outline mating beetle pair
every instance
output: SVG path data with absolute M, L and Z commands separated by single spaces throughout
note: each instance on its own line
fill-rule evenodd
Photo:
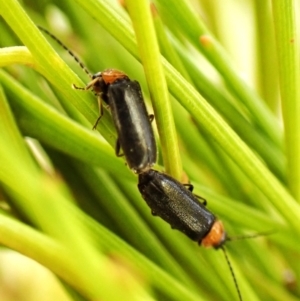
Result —
M 179 230 L 192 239 L 197 241 L 205 246 L 212 246 L 217 248 L 225 242 L 226 238 L 225 232 L 221 222 L 216 220 L 215 216 L 202 204 L 198 200 L 192 192 L 170 176 L 151 169 L 156 161 L 156 146 L 153 132 L 148 114 L 144 103 L 140 86 L 136 81 L 132 81 L 123 73 L 114 69 L 109 69 L 99 73 L 95 74 L 91 82 L 84 88 L 79 88 L 75 86 L 76 89 L 91 89 L 108 104 L 118 133 L 118 137 L 116 149 L 117 155 L 121 147 L 124 153 L 129 167 L 139 174 L 139 179 L 138 188 L 149 207 L 152 209 L 152 213 L 159 216 L 167 222 L 174 228 Z M 95 128 L 103 113 L 100 108 L 100 114 L 93 128 Z
M 241 294 L 231 266 L 223 246 L 227 238 L 222 222 L 215 217 L 197 198 L 192 192 L 192 184 L 188 190 L 184 185 L 167 175 L 150 168 L 156 163 L 156 146 L 153 131 L 150 123 L 153 118 L 152 115 L 148 116 L 139 84 L 135 81 L 131 81 L 124 73 L 116 70 L 109 69 L 94 75 L 91 82 L 84 88 L 79 88 L 75 86 L 73 88 L 86 90 L 92 88 L 95 93 L 104 101 L 109 105 L 118 134 L 118 138 L 116 146 L 116 153 L 119 154 L 120 147 L 122 148 L 128 165 L 139 176 L 138 188 L 142 196 L 152 211 L 152 215 L 157 215 L 170 224 L 172 228 L 176 229 L 184 233 L 191 239 L 206 247 L 221 248 L 225 254 L 226 260 L 230 268 L 238 294 L 240 300 L 242 300 Z M 93 128 L 95 128 L 103 113 L 100 99 L 100 114 Z
M 118 137 L 116 149 L 118 155 L 121 146 L 129 167 L 139 174 L 139 179 L 138 188 L 142 196 L 152 211 L 153 215 L 158 215 L 167 222 L 174 228 L 179 230 L 184 233 L 190 238 L 197 241 L 205 246 L 220 247 L 226 241 L 226 235 L 222 223 L 216 220 L 215 216 L 202 204 L 200 203 L 195 195 L 183 185 L 171 177 L 167 175 L 151 169 L 152 165 L 156 163 L 156 146 L 153 132 L 143 99 L 140 86 L 137 81 L 132 81 L 123 73 L 117 70 L 109 69 L 94 75 L 91 82 L 84 88 L 80 88 L 73 86 L 77 89 L 82 89 L 86 90 L 92 88 L 98 97 L 108 104 L 118 133 Z M 100 101 L 100 114 L 93 128 L 95 128 L 103 113 L 101 107 L 101 100 Z
M 116 146 L 116 154 L 120 157 L 120 149 L 122 149 L 128 165 L 139 177 L 138 188 L 143 198 L 151 209 L 153 215 L 157 215 L 170 224 L 172 228 L 179 230 L 185 234 L 191 239 L 206 247 L 220 248 L 223 250 L 237 289 L 239 300 L 243 300 L 242 299 L 234 274 L 223 245 L 228 239 L 221 221 L 217 220 L 215 216 L 204 206 L 192 192 L 192 185 L 189 185 L 189 189 L 171 177 L 163 173 L 156 171 L 150 168 L 156 163 L 156 145 L 151 124 L 154 115 L 148 115 L 144 102 L 139 82 L 130 80 L 128 76 L 124 73 L 114 69 L 108 69 L 92 75 L 74 53 L 67 48 L 64 44 L 48 31 L 42 27 L 38 27 L 43 31 L 49 35 L 71 54 L 79 64 L 90 77 L 91 81 L 87 86 L 83 88 L 72 85 L 76 89 L 87 90 L 91 89 L 97 94 L 99 105 L 99 116 L 93 126 L 94 130 L 103 114 L 102 100 L 109 106 L 118 135 Z
M 134 172 L 139 174 L 139 179 L 138 188 L 146 202 L 151 209 L 153 214 L 159 216 L 167 222 L 174 228 L 179 230 L 184 233 L 190 238 L 197 241 L 203 245 L 218 248 L 225 242 L 226 238 L 225 232 L 221 222 L 216 220 L 215 216 L 202 204 L 200 203 L 195 195 L 183 185 L 171 177 L 167 175 L 151 169 L 156 161 L 156 146 L 149 116 L 144 103 L 140 86 L 137 81 L 132 81 L 123 73 L 117 70 L 112 69 L 108 69 L 94 75 L 91 82 L 84 88 L 73 87 L 77 89 L 93 89 L 96 95 L 109 105 L 118 134 L 118 139 L 116 145 L 116 153 L 119 154 L 120 147 L 122 148 L 128 165 Z M 103 113 L 101 108 L 101 99 L 100 101 L 100 114 L 93 128 L 95 128 Z
M 117 147 L 116 145 L 117 154 L 121 147 L 128 163 L 129 167 L 139 174 L 139 179 L 138 188 L 146 202 L 151 209 L 153 214 L 159 216 L 167 222 L 174 228 L 179 230 L 192 239 L 197 241 L 205 246 L 212 246 L 216 248 L 220 246 L 225 242 L 226 238 L 225 232 L 221 222 L 216 220 L 215 216 L 202 204 L 198 200 L 192 193 L 181 184 L 174 179 L 167 175 L 151 169 L 151 166 L 155 164 L 156 160 L 156 146 L 153 132 L 142 96 L 140 86 L 136 81 L 132 81 L 123 73 L 116 70 L 108 69 L 93 76 L 93 80 L 85 89 L 93 88 L 93 91 L 109 105 L 118 134 Z M 94 129 L 102 115 L 101 109 L 100 114 L 94 126 Z

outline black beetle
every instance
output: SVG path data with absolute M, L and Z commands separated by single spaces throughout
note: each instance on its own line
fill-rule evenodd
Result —
M 187 189 L 182 183 L 165 174 L 151 169 L 143 173 L 139 174 L 138 188 L 143 198 L 151 209 L 153 215 L 157 215 L 170 224 L 172 228 L 176 229 L 184 233 L 191 239 L 206 247 L 212 247 L 216 249 L 222 249 L 235 285 L 238 295 L 240 301 L 242 301 L 241 293 L 232 267 L 224 247 L 225 242 L 231 238 L 228 238 L 221 221 L 219 220 L 205 207 L 206 201 L 202 204 L 192 192 L 192 185 L 187 185 L 191 189 Z
M 154 115 L 148 115 L 140 86 L 138 82 L 130 80 L 128 76 L 124 73 L 115 69 L 107 69 L 92 75 L 81 61 L 73 52 L 51 33 L 42 27 L 38 26 L 38 28 L 47 34 L 60 44 L 76 61 L 92 80 L 83 88 L 73 85 L 74 89 L 87 90 L 91 89 L 97 94 L 99 105 L 99 115 L 93 127 L 94 130 L 103 114 L 103 109 L 102 100 L 108 105 L 111 111 L 113 120 L 118 134 L 118 138 L 116 144 L 116 155 L 120 156 L 120 149 L 122 149 L 123 153 L 130 168 L 136 173 L 141 173 L 149 169 L 155 164 L 157 153 L 154 135 L 151 125 Z
M 156 163 L 156 145 L 153 130 L 151 125 L 154 115 L 148 115 L 140 86 L 138 82 L 130 80 L 126 74 L 120 71 L 113 69 L 107 69 L 92 76 L 92 81 L 83 89 L 87 90 L 91 88 L 99 96 L 100 109 L 100 113 L 94 127 L 95 129 L 103 113 L 101 99 L 108 104 L 111 111 L 113 120 L 118 134 L 118 138 L 116 144 L 116 154 L 120 157 L 120 148 L 122 149 L 129 167 L 136 173 L 141 173 L 151 168 Z M 75 85 L 74 88 L 79 89 Z
M 206 247 L 220 248 L 225 242 L 227 237 L 222 222 L 215 217 L 198 199 L 195 195 L 182 184 L 166 174 L 153 170 L 148 170 L 148 171 L 139 175 L 139 179 L 138 188 L 143 198 L 151 209 L 153 215 L 157 215 L 170 224 L 172 228 L 176 229 L 184 233 L 191 239 Z

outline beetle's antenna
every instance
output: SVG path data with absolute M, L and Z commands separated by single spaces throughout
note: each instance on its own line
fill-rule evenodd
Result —
M 222 247 L 221 245 L 220 250 L 221 248 L 223 252 L 227 263 L 229 267 L 230 271 L 231 274 L 234 281 L 234 282 L 238 295 L 240 301 L 243 301 L 241 293 L 239 288 L 238 283 L 233 270 L 232 266 L 230 262 L 226 251 L 223 245 Z
M 275 233 L 277 231 L 275 230 L 269 230 L 271 231 L 262 232 L 254 234 L 246 235 L 234 236 L 228 237 L 226 238 L 226 242 L 229 241 L 241 240 L 246 239 L 250 239 L 258 237 L 271 235 Z
M 36 26 L 42 31 L 48 35 L 53 39 L 67 51 L 74 59 L 85 72 L 92 80 L 93 75 L 91 74 L 87 68 L 83 63 L 68 47 L 55 36 L 46 29 L 38 25 Z

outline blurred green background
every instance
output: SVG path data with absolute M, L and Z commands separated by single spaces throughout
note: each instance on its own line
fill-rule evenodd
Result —
M 298 1 L 218 0 L 126 1 L 98 0 L 32 1 L 0 0 L 0 85 L 0 290 L 0 301 L 76 300 L 239 300 L 234 283 L 222 252 L 202 248 L 158 218 L 153 216 L 137 190 L 137 178 L 114 152 L 116 134 L 109 112 L 106 108 L 96 132 L 91 130 L 98 113 L 97 100 L 93 94 L 72 89 L 72 84 L 84 87 L 90 79 L 68 53 L 52 39 L 38 30 L 36 24 L 45 27 L 78 55 L 93 74 L 110 67 L 122 70 L 131 78 L 140 82 L 149 113 L 155 113 L 154 122 L 159 158 L 155 169 L 165 171 L 185 183 L 189 181 L 195 186 L 195 193 L 207 199 L 209 209 L 223 221 L 229 237 L 273 231 L 269 236 L 231 242 L 226 245 L 243 300 L 299 300 L 300 252 L 299 240 L 300 234 L 300 152 L 299 26 L 297 22 L 300 6 Z M 163 58 L 157 60 L 157 42 Z M 150 34 L 154 24 L 156 38 Z

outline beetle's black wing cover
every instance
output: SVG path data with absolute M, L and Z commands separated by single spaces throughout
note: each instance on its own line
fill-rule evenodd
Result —
M 171 225 L 171 227 L 177 229 L 185 234 L 193 240 L 200 242 L 210 230 L 215 220 L 215 216 L 202 204 L 198 200 L 195 196 L 180 183 L 171 177 L 167 175 L 154 170 L 150 170 L 147 172 L 139 175 L 139 182 L 138 187 L 145 201 L 151 209 L 153 214 L 159 216 Z

